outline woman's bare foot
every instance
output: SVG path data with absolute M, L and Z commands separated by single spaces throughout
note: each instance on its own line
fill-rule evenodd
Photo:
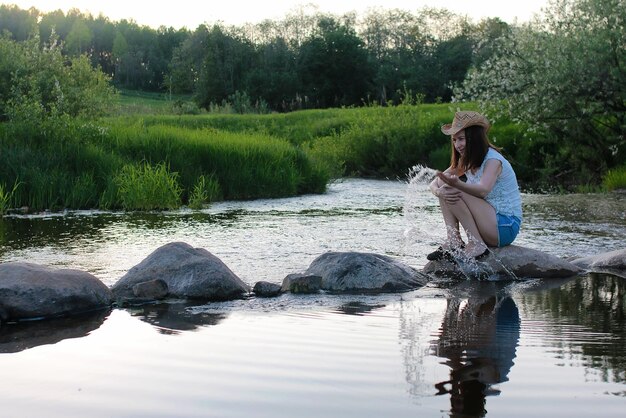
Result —
M 464 254 L 467 259 L 473 259 L 478 260 L 488 255 L 489 251 L 488 247 L 483 243 L 473 243 L 467 245 L 465 249 Z

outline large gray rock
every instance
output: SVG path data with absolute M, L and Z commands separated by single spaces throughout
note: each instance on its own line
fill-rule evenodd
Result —
M 580 268 L 568 261 L 541 251 L 513 245 L 500 248 L 491 248 L 492 254 L 478 262 L 465 262 L 461 260 L 454 262 L 443 260 L 430 262 L 425 265 L 423 271 L 436 276 L 451 277 L 480 278 L 487 276 L 494 278 L 507 279 L 550 278 L 564 278 L 574 276 L 583 272 Z
M 626 249 L 622 249 L 596 255 L 579 258 L 572 261 L 572 263 L 589 272 L 600 273 L 606 273 L 615 275 L 626 278 Z
M 320 276 L 322 280 L 321 288 L 326 291 L 339 292 L 388 292 L 407 291 L 421 287 L 429 281 L 429 277 L 413 268 L 389 257 L 382 255 L 370 253 L 350 252 L 328 252 L 316 258 L 303 274 L 307 276 Z
M 212 301 L 237 299 L 242 297 L 250 291 L 249 287 L 238 277 L 218 258 L 203 248 L 194 248 L 184 242 L 174 242 L 161 246 L 140 263 L 129 270 L 112 288 L 113 294 L 118 301 L 131 301 L 136 298 L 133 289 L 135 285 L 157 279 L 161 279 L 167 286 L 167 297 L 193 299 L 202 299 Z
M 0 264 L 0 321 L 25 319 L 42 318 L 92 311 L 111 307 L 112 295 L 110 290 L 96 277 L 86 272 L 70 269 L 56 269 L 31 263 L 17 262 Z

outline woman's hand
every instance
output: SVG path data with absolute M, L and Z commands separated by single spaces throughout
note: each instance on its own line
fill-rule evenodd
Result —
M 443 199 L 446 203 L 453 204 L 459 201 L 461 197 L 461 191 L 455 188 L 445 184 L 438 188 L 436 194 L 439 198 Z
M 444 172 L 438 172 L 437 171 L 436 176 L 440 179 L 446 184 L 453 187 L 457 187 L 457 185 L 462 181 L 456 175 Z

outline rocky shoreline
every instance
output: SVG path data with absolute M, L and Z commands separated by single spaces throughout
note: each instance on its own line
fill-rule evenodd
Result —
M 275 297 L 283 293 L 366 293 L 403 292 L 417 289 L 438 278 L 453 278 L 477 280 L 497 280 L 558 279 L 589 273 L 604 273 L 626 278 L 626 249 L 568 260 L 561 259 L 543 252 L 514 245 L 492 249 L 492 254 L 483 261 L 470 263 L 460 259 L 431 261 L 420 271 L 388 256 L 358 252 L 328 252 L 317 257 L 304 272 L 287 275 L 281 284 L 259 281 L 251 288 L 231 271 L 219 258 L 202 248 L 195 248 L 183 242 L 173 242 L 159 248 L 130 270 L 110 289 L 91 273 L 70 269 L 56 269 L 31 263 L 13 262 L 0 264 L 0 323 L 59 317 L 169 299 L 201 300 L 206 302 L 230 300 L 250 297 Z

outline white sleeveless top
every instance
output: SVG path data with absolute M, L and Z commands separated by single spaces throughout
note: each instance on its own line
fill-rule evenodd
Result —
M 486 162 L 491 159 L 495 159 L 501 162 L 502 166 L 502 170 L 497 179 L 492 190 L 484 199 L 493 206 L 497 213 L 509 216 L 515 216 L 522 220 L 522 216 L 521 197 L 515 173 L 510 164 L 501 154 L 490 147 L 479 169 L 473 175 L 470 170 L 466 172 L 467 180 L 467 184 L 476 184 L 480 182 Z

